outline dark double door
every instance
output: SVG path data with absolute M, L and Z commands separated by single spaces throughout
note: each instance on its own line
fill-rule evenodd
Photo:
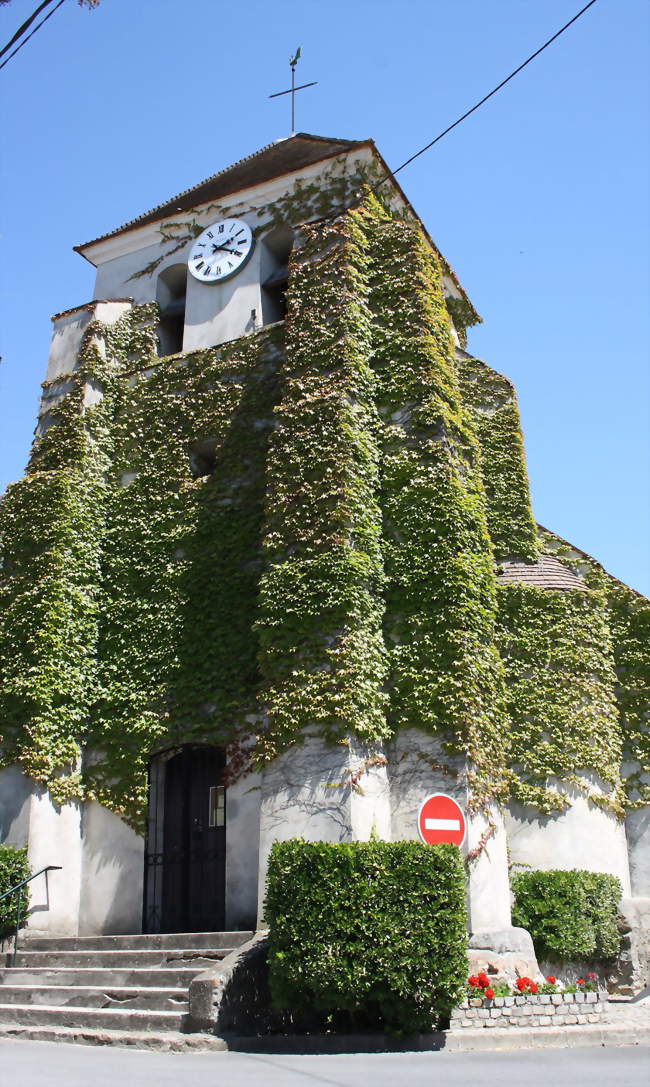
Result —
M 225 788 L 222 783 L 225 759 L 222 750 L 204 745 L 185 745 L 156 757 L 151 763 L 149 786 L 149 820 L 145 867 L 144 930 L 150 932 L 197 932 L 222 930 L 225 925 Z

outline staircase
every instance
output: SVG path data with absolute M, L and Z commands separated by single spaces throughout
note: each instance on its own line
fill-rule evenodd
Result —
M 102 1044 L 125 1044 L 174 1049 L 191 1048 L 193 1042 L 204 1048 L 225 1048 L 219 1038 L 186 1034 L 189 981 L 252 937 L 251 932 L 219 932 L 62 938 L 27 938 L 19 947 L 15 967 L 10 953 L 0 955 L 0 1037 L 12 1036 Z

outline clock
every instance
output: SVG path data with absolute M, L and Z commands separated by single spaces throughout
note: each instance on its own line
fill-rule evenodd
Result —
M 193 244 L 188 261 L 189 272 L 199 281 L 207 284 L 221 282 L 231 277 L 241 270 L 251 256 L 254 246 L 254 241 L 251 229 L 245 221 L 228 218 L 216 222 L 201 233 Z

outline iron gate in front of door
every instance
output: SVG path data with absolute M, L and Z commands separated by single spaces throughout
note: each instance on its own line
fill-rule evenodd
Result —
M 225 926 L 225 900 L 226 792 L 223 780 L 225 757 L 222 749 L 202 744 L 187 744 L 156 754 L 151 760 L 149 768 L 149 796 L 147 838 L 145 854 L 143 932 L 202 932 L 223 930 Z

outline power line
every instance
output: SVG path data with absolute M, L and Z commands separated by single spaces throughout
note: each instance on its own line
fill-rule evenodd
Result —
M 478 102 L 444 130 L 425 146 L 411 156 L 396 169 L 387 173 L 372 187 L 372 191 L 376 191 L 385 181 L 394 176 L 432 147 L 468 117 L 477 110 L 537 57 L 574 23 L 591 7 L 595 4 L 596 0 L 591 0 L 587 4 L 538 49 Z
M 51 4 L 55 0 L 44 0 L 29 17 L 19 28 L 10 40 L 0 51 L 0 57 L 4 55 L 25 32 L 42 11 Z
M 58 0 L 54 8 L 48 12 L 45 16 L 33 29 L 16 47 L 6 58 L 0 66 L 0 70 L 6 65 L 27 42 L 47 21 L 66 0 Z M 42 3 L 16 33 L 11 40 L 0 52 L 1 57 L 24 32 L 31 24 L 38 15 L 48 4 L 53 2 L 53 0 L 46 0 L 46 2 Z

